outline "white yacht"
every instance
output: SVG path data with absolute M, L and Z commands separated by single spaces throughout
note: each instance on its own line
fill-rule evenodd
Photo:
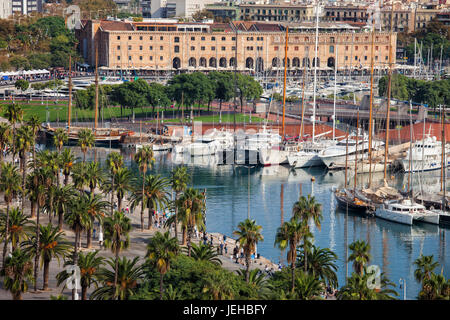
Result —
M 281 137 L 278 133 L 267 130 L 264 128 L 263 130 L 255 134 L 246 135 L 238 136 L 236 147 L 236 162 L 239 164 L 244 164 L 247 162 L 251 164 L 257 164 L 259 156 L 259 163 L 265 164 L 260 160 L 263 158 L 267 158 L 267 153 L 265 153 L 268 149 L 279 148 L 281 141 Z M 277 152 L 273 152 L 273 156 L 277 159 L 268 160 L 275 163 L 280 156 Z
M 442 163 L 442 143 L 434 137 L 427 136 L 425 139 L 415 142 L 412 147 L 411 150 L 407 150 L 406 157 L 402 161 L 403 167 L 406 172 L 415 171 L 428 171 L 441 169 Z M 447 164 L 444 166 L 450 166 L 450 145 L 445 145 L 445 152 L 447 160 Z
M 321 151 L 318 156 L 329 169 L 333 169 L 343 167 L 345 167 L 346 158 L 347 150 L 347 140 L 345 139 L 339 141 L 336 145 L 329 147 Z M 349 162 L 355 159 L 356 150 L 358 153 L 358 158 L 361 159 L 367 158 L 367 153 L 369 145 L 368 137 L 364 136 L 363 138 L 359 139 L 357 144 L 355 139 L 348 139 L 348 149 L 347 163 L 351 163 Z M 376 141 L 372 140 L 372 149 L 384 145 L 384 143 L 380 141 Z
M 290 166 L 296 168 L 302 168 L 316 166 L 321 166 L 325 164 L 319 156 L 319 153 L 323 151 L 328 148 L 337 144 L 337 140 L 329 140 L 325 139 L 314 142 L 306 142 L 299 144 L 298 150 L 292 152 L 287 156 L 288 160 Z
M 192 156 L 199 156 L 212 155 L 233 148 L 234 138 L 233 134 L 224 130 L 220 130 L 214 129 L 198 138 L 196 138 L 194 142 L 185 144 L 182 148 L 180 144 L 179 150 L 181 150 L 188 153 Z
M 377 208 L 375 213 L 376 217 L 382 218 L 388 220 L 395 222 L 404 224 L 411 225 L 416 221 L 426 222 L 432 224 L 439 224 L 439 214 L 435 212 L 428 210 L 424 206 L 413 201 L 409 199 L 404 199 L 399 201 L 393 200 L 395 201 L 386 202 L 381 206 Z

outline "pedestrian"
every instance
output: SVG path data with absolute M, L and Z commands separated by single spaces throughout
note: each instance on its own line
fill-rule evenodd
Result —
M 93 232 L 93 238 L 95 241 L 96 237 L 96 230 L 94 227 Z
M 220 255 L 224 255 L 223 254 L 224 245 L 223 242 L 220 242 L 219 249 L 220 247 Z
M 280 263 L 279 261 L 278 268 L 280 272 L 282 269 L 281 261 Z
M 102 250 L 103 247 L 103 233 L 101 230 L 99 233 L 99 245 Z
M 210 235 L 210 245 L 213 245 L 213 237 L 214 236 Z
M 223 235 L 223 242 L 226 242 L 227 236 L 225 235 Z
M 238 254 L 239 250 L 237 246 L 235 246 L 235 248 L 233 250 L 233 255 L 236 261 L 234 262 L 238 263 Z
M 224 246 L 225 254 L 229 253 L 228 252 L 227 244 L 226 242 Z

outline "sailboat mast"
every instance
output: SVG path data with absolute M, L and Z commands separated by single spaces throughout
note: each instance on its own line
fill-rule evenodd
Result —
M 98 125 L 98 85 L 98 49 L 96 46 L 96 63 L 95 82 L 95 113 L 94 126 L 94 130 L 96 130 Z
M 301 112 L 301 121 L 299 139 L 299 144 L 300 142 L 300 141 L 303 137 L 303 132 L 304 114 L 304 107 L 305 87 L 306 73 L 306 69 L 307 63 L 305 63 L 303 75 L 302 89 L 302 93 Z
M 412 178 L 412 129 L 413 131 L 412 122 L 412 103 L 410 100 L 410 139 L 409 158 L 409 166 L 408 185 L 408 191 L 410 190 L 412 191 L 411 176 Z M 410 193 L 412 194 L 412 192 Z
M 313 100 L 313 116 L 312 123 L 313 121 L 312 134 L 312 142 L 314 142 L 315 138 L 315 121 L 316 101 L 317 77 L 317 70 L 318 50 L 318 37 L 319 17 L 319 3 L 317 0 L 316 13 L 316 24 L 315 45 L 315 49 L 314 70 L 314 79 Z
M 442 139 L 442 143 L 443 149 L 442 156 L 444 167 L 443 172 L 443 176 L 442 180 L 443 184 L 443 199 L 442 210 L 444 211 L 446 207 L 446 171 L 445 171 L 447 166 L 446 153 L 445 154 L 446 148 L 445 150 L 446 140 L 445 121 L 445 105 L 443 108 L 443 117 Z
M 283 141 L 285 137 L 285 110 L 286 90 L 286 86 L 287 68 L 287 64 L 288 56 L 287 58 L 288 50 L 288 27 L 286 27 L 285 46 L 285 51 L 284 68 L 284 72 L 283 91 L 283 98 L 282 117 L 282 137 Z
M 335 135 L 336 117 L 336 104 L 337 86 L 337 78 L 338 60 L 338 45 L 336 42 L 335 60 L 334 85 L 334 91 L 333 110 L 333 140 L 335 140 Z
M 445 165 L 444 159 L 445 155 L 445 134 L 444 130 L 445 124 L 445 113 L 442 104 L 441 106 L 441 116 L 442 122 L 441 133 L 442 131 L 441 138 L 441 148 L 442 146 L 441 153 L 442 151 L 441 158 L 441 192 L 443 192 L 444 191 L 443 186 L 444 181 L 442 180 L 444 179 Z
M 71 58 L 71 54 L 69 57 L 69 79 L 68 83 L 69 89 L 68 110 L 68 127 L 67 131 L 68 133 L 70 132 L 71 118 L 71 114 L 72 96 L 72 71 L 71 67 L 72 65 Z
M 355 164 L 354 189 L 354 195 L 355 195 L 357 179 L 357 169 L 358 151 L 358 144 L 359 126 L 359 111 L 358 109 L 357 114 L 356 129 L 356 133 L 355 156 Z
M 346 143 L 346 149 L 345 166 L 345 182 L 344 187 L 347 188 L 347 179 L 348 163 L 348 143 L 349 135 L 348 124 L 347 127 L 347 131 L 346 136 L 347 134 Z
M 387 106 L 386 129 L 385 144 L 384 167 L 384 182 L 387 183 L 387 165 L 389 149 L 389 133 L 390 111 L 391 92 L 392 70 L 392 41 L 393 19 L 393 12 L 394 4 L 392 1 L 391 7 L 390 24 L 389 47 L 389 56 L 388 77 L 387 100 Z
M 370 85 L 370 95 L 369 118 L 369 146 L 368 150 L 369 164 L 369 179 L 368 188 L 372 187 L 371 186 L 372 178 L 372 131 L 373 114 L 372 116 L 373 110 L 373 88 L 374 66 L 374 34 L 375 26 L 373 12 L 372 14 L 372 32 L 371 37 L 372 35 L 371 42 L 371 62 Z

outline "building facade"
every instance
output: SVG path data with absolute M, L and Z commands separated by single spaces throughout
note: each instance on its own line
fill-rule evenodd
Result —
M 0 0 L 0 19 L 6 19 L 10 16 L 12 15 L 12 1 L 10 0 Z
M 12 12 L 15 13 L 20 14 L 27 15 L 33 12 L 43 12 L 43 1 L 41 0 L 12 0 Z
M 313 23 L 300 24 L 288 24 L 252 22 L 218 23 L 165 23 L 102 21 L 88 20 L 83 22 L 76 31 L 81 53 L 92 66 L 95 62 L 95 47 L 98 46 L 99 64 L 103 69 L 116 70 L 228 70 L 233 71 L 237 56 L 237 69 L 241 71 L 276 71 L 284 68 L 286 28 L 289 27 L 287 65 L 289 70 L 302 70 L 315 66 L 315 35 Z M 339 70 L 344 69 L 370 69 L 371 33 L 345 24 L 329 23 L 321 23 L 319 30 L 317 67 L 321 70 L 334 70 L 336 63 Z M 388 67 L 390 36 L 385 32 L 376 32 L 374 38 L 374 58 L 375 68 L 384 69 Z M 396 34 L 392 35 L 392 62 L 395 63 Z

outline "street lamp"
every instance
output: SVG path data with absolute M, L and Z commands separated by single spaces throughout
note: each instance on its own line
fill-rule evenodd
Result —
M 400 290 L 402 287 L 403 285 L 403 300 L 406 300 L 406 280 L 402 278 L 399 279 L 400 286 Z

